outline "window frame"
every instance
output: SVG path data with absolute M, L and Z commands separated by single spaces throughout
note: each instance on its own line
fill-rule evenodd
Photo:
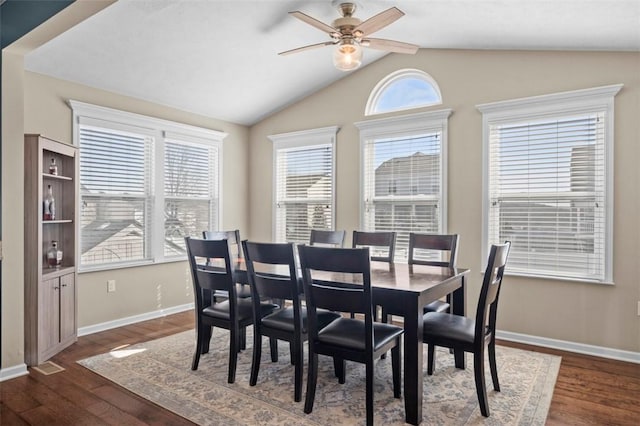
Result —
M 415 113 L 383 118 L 373 119 L 354 123 L 359 130 L 360 146 L 359 228 L 370 232 L 370 229 L 365 229 L 366 217 L 366 192 L 365 194 L 366 166 L 365 149 L 370 140 L 374 139 L 397 138 L 415 136 L 436 131 L 441 133 L 440 160 L 440 203 L 438 225 L 441 233 L 446 233 L 448 228 L 448 127 L 448 120 L 453 111 L 449 108 L 435 111 Z M 434 198 L 426 195 L 423 199 L 416 200 L 407 196 L 406 201 L 413 201 L 414 206 L 427 203 Z M 401 252 L 396 245 L 396 261 L 407 261 L 399 256 Z M 404 200 L 400 198 L 395 198 L 393 205 Z
M 280 242 L 277 237 L 278 233 L 277 225 L 278 221 L 278 169 L 277 159 L 279 150 L 286 150 L 300 148 L 311 148 L 321 146 L 330 146 L 331 152 L 331 229 L 335 229 L 336 223 L 336 149 L 337 132 L 341 129 L 337 126 L 329 126 L 327 127 L 269 135 L 268 138 L 273 142 L 272 155 L 272 168 L 273 172 L 272 181 L 272 240 Z
M 187 256 L 164 256 L 164 237 L 165 233 L 164 212 L 165 201 L 164 184 L 165 145 L 168 140 L 194 144 L 200 144 L 217 149 L 217 163 L 214 171 L 218 185 L 217 192 L 217 212 L 210 212 L 210 229 L 218 229 L 221 223 L 222 201 L 222 188 L 223 140 L 229 133 L 157 118 L 77 101 L 69 99 L 68 103 L 72 110 L 73 145 L 80 147 L 80 125 L 87 124 L 114 130 L 134 130 L 151 138 L 151 151 L 150 192 L 149 201 L 151 210 L 148 214 L 151 223 L 146 225 L 144 241 L 148 246 L 149 258 L 142 260 L 110 264 L 84 265 L 78 262 L 78 273 L 118 269 L 146 265 L 184 261 Z M 77 182 L 79 210 L 82 204 L 80 175 Z M 76 228 L 79 238 L 82 238 L 80 222 L 78 217 Z M 76 259 L 81 259 L 81 244 L 77 244 Z
M 509 271 L 508 265 L 505 273 L 509 275 L 558 280 L 607 284 L 613 284 L 613 211 L 614 203 L 613 172 L 614 160 L 613 156 L 614 144 L 614 97 L 624 85 L 616 84 L 612 85 L 495 102 L 476 105 L 477 109 L 482 113 L 483 152 L 482 157 L 483 166 L 482 191 L 482 260 L 487 258 L 490 245 L 489 236 L 490 206 L 490 172 L 489 167 L 490 157 L 490 134 L 492 126 L 527 121 L 539 121 L 552 120 L 568 116 L 599 112 L 604 112 L 604 193 L 605 201 L 604 216 L 604 270 L 602 279 L 588 279 L 564 275 L 559 271 L 553 274 L 541 274 L 534 271 Z
M 371 116 L 384 114 L 439 105 L 443 103 L 442 95 L 439 87 L 435 79 L 426 72 L 416 69 L 402 69 L 393 72 L 379 81 L 371 92 L 365 107 L 365 116 Z M 399 81 L 412 78 L 424 81 L 432 87 L 438 96 L 436 101 L 415 105 L 399 106 L 388 110 L 377 112 L 376 108 L 381 97 L 386 91 L 390 87 Z

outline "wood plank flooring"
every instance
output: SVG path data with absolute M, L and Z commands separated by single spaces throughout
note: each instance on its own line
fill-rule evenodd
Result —
M 75 361 L 91 356 L 106 352 L 122 345 L 139 343 L 173 334 L 193 328 L 193 312 L 186 312 L 82 337 L 73 345 L 54 357 L 52 361 L 64 367 L 65 371 L 47 376 L 32 370 L 29 375 L 0 383 L 0 425 L 188 425 L 192 423 L 122 388 L 78 365 Z M 558 355 L 563 357 L 547 421 L 547 425 L 638 425 L 640 417 L 640 365 L 508 342 L 498 342 L 503 345 Z

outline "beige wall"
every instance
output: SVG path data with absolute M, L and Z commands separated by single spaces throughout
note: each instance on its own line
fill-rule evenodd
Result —
M 341 126 L 337 140 L 337 198 L 336 227 L 349 230 L 359 228 L 359 137 L 354 122 L 365 120 L 364 109 L 369 95 L 376 83 L 393 71 L 404 68 L 416 68 L 427 72 L 438 82 L 443 98 L 443 105 L 426 109 L 453 108 L 453 113 L 449 120 L 448 201 L 448 231 L 461 234 L 459 265 L 471 268 L 468 312 L 474 313 L 484 259 L 480 259 L 482 219 L 482 122 L 476 104 L 623 83 L 624 87 L 615 99 L 615 140 L 614 287 L 574 282 L 508 277 L 502 292 L 498 326 L 501 330 L 617 349 L 640 352 L 640 318 L 637 314 L 637 303 L 640 299 L 639 269 L 640 251 L 640 184 L 638 170 L 640 155 L 640 53 L 430 50 L 422 49 L 415 55 L 390 55 L 357 72 L 252 127 L 250 133 L 250 226 L 252 239 L 270 240 L 272 230 L 272 174 L 271 165 L 272 145 L 267 135 L 334 125 Z
M 2 302 L 1 311 L 2 339 L 1 343 L 2 353 L 2 369 L 24 363 L 24 324 L 23 320 L 24 290 L 23 282 L 24 234 L 23 198 L 24 190 L 23 166 L 24 162 L 23 101 L 23 56 L 2 51 L 2 229 L 3 251 L 2 270 Z

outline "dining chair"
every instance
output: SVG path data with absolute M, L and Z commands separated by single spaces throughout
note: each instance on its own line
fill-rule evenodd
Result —
M 498 301 L 504 272 L 510 247 L 510 241 L 500 245 L 492 245 L 479 297 L 475 319 L 439 312 L 430 312 L 423 315 L 423 342 L 428 345 L 428 363 L 427 374 L 432 375 L 434 370 L 435 356 L 435 346 L 441 346 L 473 353 L 474 361 L 474 373 L 476 390 L 482 415 L 488 417 L 490 413 L 487 399 L 484 369 L 484 350 L 488 347 L 489 364 L 494 390 L 500 391 L 498 379 L 495 352 L 495 333 Z
M 324 230 L 312 229 L 310 233 L 310 245 L 334 246 L 335 247 L 344 247 L 346 232 L 343 230 Z
M 302 297 L 302 284 L 295 257 L 295 245 L 287 243 L 260 243 L 245 241 L 242 242 L 251 290 L 254 310 L 254 338 L 250 385 L 256 386 L 261 360 L 262 336 L 272 337 L 271 348 L 271 361 L 278 362 L 277 339 L 289 342 L 291 357 L 291 362 L 294 366 L 294 399 L 297 403 L 302 398 L 303 346 L 308 337 L 307 313 L 301 302 Z M 285 302 L 283 308 L 262 317 L 259 300 L 266 298 L 277 299 Z M 325 310 L 317 310 L 317 325 L 321 329 L 341 316 L 337 313 Z
M 241 331 L 253 323 L 253 307 L 251 298 L 237 298 L 233 267 L 228 240 L 208 240 L 186 237 L 185 241 L 192 278 L 194 292 L 196 325 L 196 347 L 192 363 L 192 370 L 197 370 L 201 354 L 208 353 L 212 327 L 220 327 L 230 331 L 228 382 L 234 383 L 237 361 L 237 355 L 241 348 Z M 217 290 L 227 291 L 230 296 L 226 300 L 217 302 L 212 299 L 211 293 Z M 278 305 L 267 303 L 260 303 L 261 315 L 266 315 L 277 309 Z M 209 259 L 217 260 L 221 266 L 212 266 L 207 263 Z
M 401 327 L 373 321 L 373 306 L 369 248 L 335 248 L 308 246 L 298 246 L 300 258 L 309 325 L 309 355 L 307 389 L 304 409 L 305 413 L 312 413 L 318 376 L 318 355 L 333 356 L 340 383 L 345 383 L 345 359 L 365 364 L 366 378 L 366 425 L 373 425 L 374 381 L 374 361 L 383 353 L 391 349 L 394 398 L 401 398 L 401 342 L 403 331 Z M 318 314 L 319 308 L 339 312 L 355 312 L 363 315 L 365 319 L 340 317 L 321 329 Z M 354 280 L 347 280 L 350 275 Z
M 445 267 L 452 268 L 456 266 L 459 238 L 459 234 L 433 234 L 409 233 L 409 245 L 408 262 L 410 265 L 414 264 Z M 446 295 L 446 301 L 436 300 L 424 306 L 424 313 L 431 312 L 451 312 L 451 295 Z M 435 253 L 439 259 L 432 259 Z
M 357 231 L 354 230 L 352 238 L 352 248 L 363 247 L 370 247 L 371 259 L 373 261 L 385 262 L 389 264 L 389 268 L 392 269 L 393 265 L 395 252 L 396 232 L 390 231 L 371 231 L 373 232 Z M 377 307 L 374 311 L 374 321 L 377 321 Z M 384 316 L 382 316 L 383 322 L 388 322 Z M 353 319 L 353 314 L 351 316 Z

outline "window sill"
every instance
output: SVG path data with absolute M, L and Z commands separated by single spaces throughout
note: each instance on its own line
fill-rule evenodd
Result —
M 78 271 L 78 274 L 98 272 L 105 271 L 122 269 L 139 267 L 160 265 L 161 264 L 169 263 L 184 262 L 187 260 L 186 256 L 183 257 L 166 259 L 159 261 L 148 260 L 142 261 L 123 264 L 106 265 L 86 267 L 82 267 L 82 269 Z

